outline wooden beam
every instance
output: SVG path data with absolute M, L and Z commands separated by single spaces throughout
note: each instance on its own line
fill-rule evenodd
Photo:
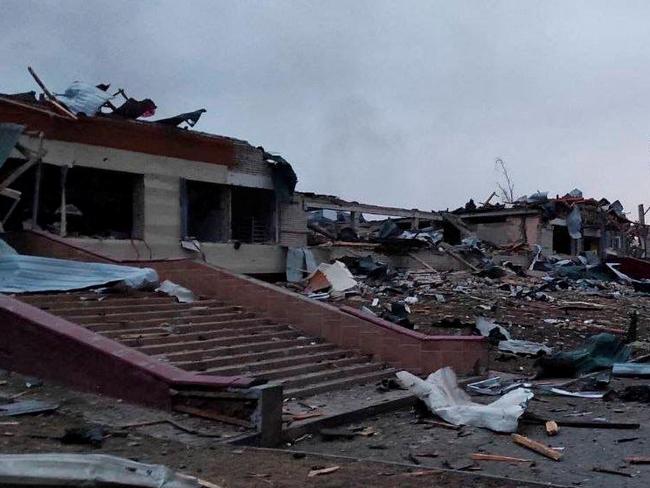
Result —
M 509 462 L 521 462 L 528 463 L 533 460 L 514 457 L 498 455 L 478 453 L 474 453 L 470 455 L 471 460 L 484 461 Z
M 62 105 L 60 104 L 56 98 L 47 88 L 32 68 L 28 66 L 28 70 L 36 82 L 43 91 L 46 96 L 49 100 L 52 105 L 64 114 L 74 120 L 79 120 L 75 115 Z
M 560 461 L 562 454 L 539 442 L 533 440 L 521 435 L 517 434 L 512 434 L 512 439 L 515 443 L 524 447 L 547 457 L 555 461 Z

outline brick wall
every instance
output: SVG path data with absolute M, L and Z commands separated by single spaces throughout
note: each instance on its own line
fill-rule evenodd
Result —
M 169 279 L 191 289 L 196 293 L 241 305 L 274 320 L 292 325 L 312 336 L 321 337 L 342 347 L 354 349 L 399 368 L 407 369 L 416 373 L 427 374 L 443 366 L 452 366 L 459 374 L 467 374 L 487 366 L 487 342 L 480 336 L 429 336 L 403 328 L 380 319 L 369 319 L 352 309 L 342 310 L 328 304 L 318 302 L 276 286 L 197 262 L 177 262 L 173 263 L 157 262 L 150 265 L 157 270 L 162 279 Z
M 236 165 L 230 169 L 237 172 L 255 175 L 261 175 L 271 177 L 271 167 L 263 158 L 263 151 L 247 144 L 241 143 L 235 146 L 235 155 Z
M 301 197 L 294 196 L 293 202 L 279 204 L 280 218 L 280 244 L 289 247 L 302 247 L 307 245 L 307 236 L 308 232 L 307 225 L 307 215 L 303 208 Z

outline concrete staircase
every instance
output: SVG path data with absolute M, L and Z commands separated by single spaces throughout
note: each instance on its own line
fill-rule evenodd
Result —
M 207 375 L 230 376 L 242 375 L 282 384 L 285 398 L 302 398 L 364 384 L 372 384 L 393 375 L 396 371 L 355 352 L 343 349 L 319 338 L 309 337 L 289 324 L 278 323 L 255 314 L 238 305 L 211 299 L 203 299 L 187 304 L 177 302 L 175 298 L 151 292 L 102 295 L 92 292 L 23 295 L 16 298 L 179 368 Z

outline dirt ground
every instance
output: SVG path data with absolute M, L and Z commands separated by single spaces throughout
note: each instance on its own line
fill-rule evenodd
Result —
M 491 478 L 471 473 L 457 473 L 452 471 L 425 469 L 407 462 L 397 464 L 388 462 L 347 459 L 317 454 L 307 454 L 234 446 L 226 443 L 245 433 L 236 428 L 205 420 L 138 407 L 100 396 L 76 392 L 48 383 L 29 389 L 25 388 L 26 378 L 14 374 L 3 377 L 0 393 L 5 400 L 19 394 L 15 401 L 22 399 L 48 400 L 59 403 L 59 408 L 52 413 L 3 418 L 0 427 L 0 453 L 29 453 L 60 452 L 110 454 L 142 462 L 163 464 L 180 472 L 193 475 L 224 487 L 350 487 L 354 486 L 401 487 L 435 486 L 442 488 L 511 488 L 538 485 Z M 101 446 L 82 444 L 63 444 L 62 438 L 67 429 L 89 426 L 100 425 L 105 429 L 105 438 Z M 172 419 L 180 425 L 199 432 L 202 436 L 192 435 L 165 424 L 140 427 L 123 427 L 127 425 L 158 419 Z M 311 470 L 339 466 L 338 470 L 329 474 L 312 477 L 307 476 Z
M 419 421 L 419 413 L 414 409 L 384 414 L 346 428 L 369 429 L 377 433 L 368 437 L 358 435 L 351 439 L 324 440 L 319 434 L 309 437 L 296 444 L 300 449 L 358 457 L 370 457 L 383 460 L 420 463 L 423 468 L 442 467 L 457 469 L 478 469 L 489 474 L 556 484 L 605 488 L 616 486 L 641 488 L 647 486 L 650 475 L 650 466 L 627 464 L 623 459 L 628 456 L 650 456 L 650 411 L 647 404 L 541 395 L 537 394 L 530 404 L 528 410 L 542 417 L 559 421 L 605 419 L 611 422 L 640 423 L 639 429 L 616 429 L 560 427 L 559 435 L 548 437 L 543 426 L 520 422 L 519 433 L 553 447 L 562 447 L 563 459 L 557 462 L 514 444 L 509 434 L 498 434 L 485 429 L 464 426 L 458 430 L 447 429 Z M 510 463 L 486 461 L 472 461 L 469 456 L 473 453 L 496 454 L 531 460 L 524 463 Z M 624 385 L 648 383 L 642 381 L 613 379 L 610 388 L 620 390 Z M 594 467 L 618 470 L 632 477 L 594 472 Z M 476 396 L 472 400 L 487 404 L 496 397 Z

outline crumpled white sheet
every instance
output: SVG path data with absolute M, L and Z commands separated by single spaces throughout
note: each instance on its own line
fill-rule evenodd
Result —
M 507 393 L 495 401 L 487 405 L 472 402 L 470 396 L 457 385 L 456 375 L 450 367 L 444 367 L 431 374 L 424 380 L 406 371 L 397 372 L 397 376 L 400 383 L 425 403 L 431 411 L 449 423 L 456 425 L 469 425 L 488 429 L 499 432 L 516 432 L 518 424 L 518 419 L 525 411 L 529 402 L 534 396 L 531 390 L 524 388 L 518 388 Z

